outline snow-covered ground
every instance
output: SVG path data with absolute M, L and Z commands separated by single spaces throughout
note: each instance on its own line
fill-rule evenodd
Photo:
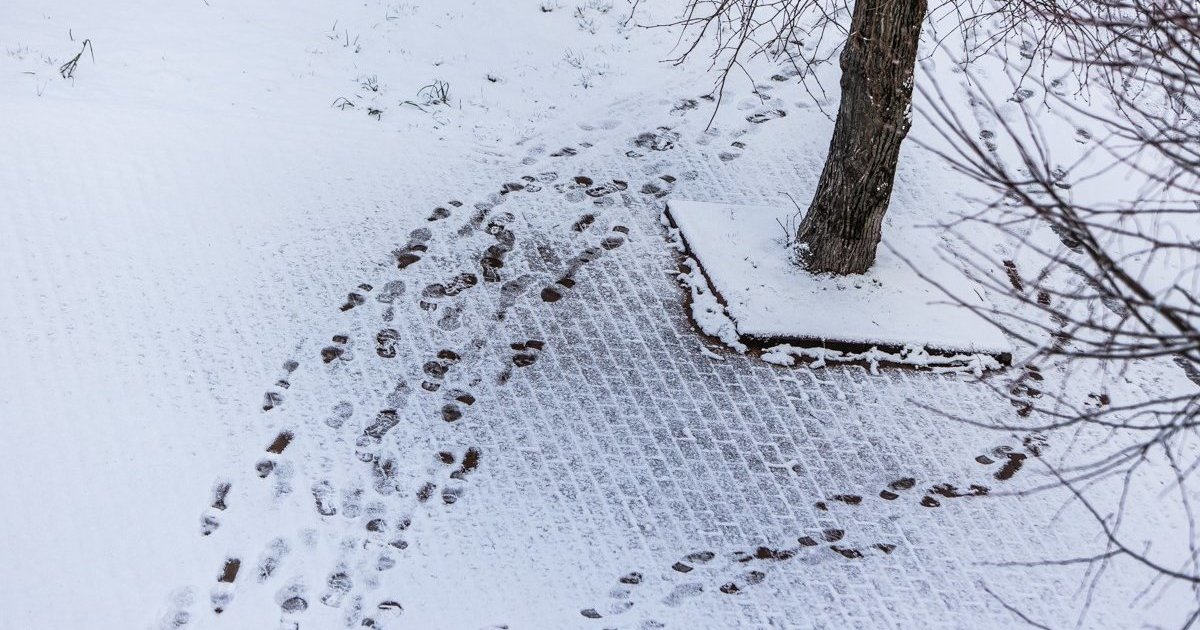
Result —
M 644 3 L 634 23 L 624 2 L 483 1 L 107 2 L 9 0 L 0 5 L 0 317 L 5 359 L 0 370 L 0 628 L 335 628 L 454 628 L 1003 627 L 1018 621 L 1007 605 L 1047 624 L 1120 627 L 1177 622 L 1189 595 L 1175 588 L 1138 598 L 1150 574 L 1134 564 L 1105 572 L 1089 601 L 1084 566 L 1030 568 L 990 564 L 1086 555 L 1104 548 L 1094 523 L 1062 490 L 1012 496 L 1047 482 L 1031 455 L 1037 443 L 946 419 L 922 404 L 985 423 L 1014 416 L 1014 408 L 965 375 L 779 366 L 726 350 L 694 329 L 677 277 L 679 259 L 659 216 L 671 196 L 765 203 L 816 180 L 833 125 L 805 91 L 769 65 L 754 68 L 758 85 L 732 84 L 713 125 L 704 64 L 664 65 L 675 39 L 669 30 L 636 28 L 678 11 L 670 2 Z M 1104 391 L 1113 398 L 1192 386 L 1166 361 Z M 1142 512 L 1139 534 L 1167 548 L 1185 541 L 1176 513 Z M 933 184 L 959 190 L 951 173 L 903 167 L 896 195 Z M 1046 452 L 1058 459 L 1100 444 L 1099 435 L 1047 436 Z M 58 67 L 82 51 L 71 80 Z

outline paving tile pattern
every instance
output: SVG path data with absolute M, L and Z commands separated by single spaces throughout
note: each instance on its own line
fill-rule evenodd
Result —
M 232 472 L 229 505 L 206 510 L 211 538 L 265 562 L 280 545 L 293 551 L 281 563 L 292 581 L 269 588 L 230 580 L 211 595 L 227 612 L 192 611 L 187 622 L 213 627 L 253 602 L 268 602 L 285 627 L 329 627 L 330 620 L 374 627 L 683 628 L 1009 627 L 1018 621 L 998 598 L 1047 623 L 1073 623 L 1075 611 L 1062 603 L 1078 588 L 1082 567 L 1051 569 L 1000 568 L 986 562 L 1059 557 L 1095 547 L 1094 531 L 1061 515 L 1062 493 L 1002 496 L 1037 480 L 1032 455 L 1016 436 L 974 428 L 927 411 L 917 402 L 978 421 L 1010 419 L 1015 409 L 967 376 L 892 369 L 871 376 L 863 367 L 783 368 L 723 349 L 695 329 L 677 278 L 680 258 L 659 218 L 670 197 L 766 199 L 777 191 L 739 189 L 746 181 L 812 181 L 820 158 L 779 140 L 799 132 L 786 114 L 795 107 L 778 99 L 737 111 L 729 131 L 704 131 L 704 117 L 670 105 L 656 110 L 663 126 L 621 123 L 622 109 L 531 149 L 491 191 L 447 193 L 447 202 L 396 240 L 396 252 L 329 308 L 330 328 L 305 341 L 264 400 L 262 460 Z M 265 520 L 278 534 L 253 541 Z M 1017 471 L 1007 480 L 997 476 L 1006 465 Z M 270 454 L 282 431 L 293 434 Z

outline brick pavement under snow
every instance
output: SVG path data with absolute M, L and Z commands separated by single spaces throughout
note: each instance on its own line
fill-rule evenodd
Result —
M 702 122 L 662 112 L 675 128 L 632 129 L 611 119 L 584 126 L 572 145 L 535 147 L 488 196 L 448 200 L 399 243 L 390 260 L 330 309 L 330 328 L 291 357 L 263 400 L 270 423 L 261 457 L 219 484 L 201 530 L 224 551 L 213 558 L 223 581 L 180 592 L 166 625 L 205 619 L 235 624 L 279 618 L 284 627 L 350 626 L 455 628 L 1004 627 L 1017 622 L 1002 600 L 1032 618 L 1061 623 L 1077 614 L 1067 594 L 1078 588 L 1084 567 L 1030 568 L 988 564 L 1078 555 L 1097 544 L 1094 528 L 1073 509 L 1062 512 L 1063 492 L 1006 496 L 1043 478 L 1021 437 L 971 427 L 925 409 L 924 404 L 979 422 L 1014 417 L 1015 408 L 969 376 L 889 369 L 872 376 L 863 367 L 783 368 L 722 349 L 694 329 L 677 278 L 679 259 L 659 221 L 664 199 L 729 194 L 745 169 L 764 179 L 813 180 L 820 163 L 802 148 L 781 149 L 790 106 L 777 100 L 744 112 L 742 129 L 704 132 Z M 1125 596 L 1144 585 L 1142 574 L 1120 575 L 1112 587 Z M 771 151 L 736 155 L 711 148 L 752 146 L 771 142 Z M 1107 606 L 1105 624 L 1130 610 Z

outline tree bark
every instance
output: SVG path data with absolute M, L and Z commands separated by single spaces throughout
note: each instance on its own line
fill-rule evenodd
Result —
M 853 274 L 866 272 L 874 262 L 884 216 L 889 203 L 901 143 L 909 130 L 915 62 L 921 27 L 926 12 L 927 0 L 857 0 L 854 6 L 849 37 L 840 56 L 841 78 L 841 100 L 828 155 L 811 205 L 797 230 L 798 258 L 811 273 Z

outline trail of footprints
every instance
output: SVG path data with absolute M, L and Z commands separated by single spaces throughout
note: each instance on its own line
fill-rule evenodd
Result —
M 806 554 L 818 553 L 821 548 L 846 560 L 860 560 L 872 555 L 891 555 L 899 546 L 894 542 L 885 542 L 851 545 L 845 543 L 847 531 L 836 528 L 826 528 L 818 532 L 798 536 L 794 545 L 780 548 L 765 546 L 736 550 L 720 556 L 715 552 L 706 550 L 689 553 L 659 572 L 665 578 L 667 591 L 656 599 L 664 606 L 675 607 L 706 592 L 715 591 L 725 595 L 736 596 L 765 581 L 771 568 Z M 939 508 L 943 500 L 987 496 L 990 491 L 988 486 L 973 483 L 962 489 L 950 483 L 936 483 L 920 491 L 916 477 L 902 477 L 894 480 L 878 491 L 878 500 L 895 501 L 907 495 L 923 508 Z M 639 593 L 646 576 L 634 570 L 618 578 L 607 604 L 580 609 L 580 616 L 595 620 L 622 615 L 655 596 L 649 593 Z M 992 469 L 991 478 L 1002 482 L 1010 480 L 1023 466 L 1028 457 L 1040 455 L 1046 443 L 1041 436 L 1034 434 L 1023 439 L 1022 451 L 1004 444 L 974 458 L 976 462 Z M 815 510 L 828 512 L 837 504 L 853 508 L 863 504 L 871 498 L 849 493 L 833 495 L 814 504 Z M 646 616 L 638 626 L 642 628 L 661 628 L 665 624 Z M 799 474 L 798 464 L 792 468 Z
M 463 308 L 455 298 L 482 285 L 499 284 L 500 308 L 493 316 L 502 321 L 510 308 L 538 282 L 537 276 L 526 274 L 506 279 L 507 260 L 519 240 L 510 226 L 516 217 L 507 212 L 492 212 L 511 195 L 553 190 L 569 203 L 589 202 L 596 210 L 583 214 L 570 227 L 571 232 L 592 238 L 593 243 L 563 262 L 549 246 L 533 244 L 542 260 L 559 266 L 560 272 L 539 293 L 542 303 L 551 304 L 568 297 L 576 285 L 579 270 L 626 243 L 630 229 L 616 224 L 602 234 L 596 234 L 597 213 L 619 203 L 618 196 L 629 192 L 629 181 L 615 179 L 598 181 L 582 174 L 563 181 L 553 169 L 504 183 L 497 192 L 472 207 L 473 212 L 452 236 L 458 239 L 485 235 L 493 241 L 483 248 L 475 269 L 465 270 L 422 288 L 415 305 L 425 312 L 438 312 L 437 325 L 446 331 L 459 328 Z M 338 491 L 329 480 L 318 479 L 308 487 L 314 511 L 322 519 L 342 518 L 362 523 L 361 540 L 350 545 L 376 551 L 371 568 L 375 574 L 392 569 L 409 543 L 404 534 L 412 524 L 412 515 L 395 516 L 398 507 L 386 498 L 406 492 L 417 505 L 439 501 L 448 507 L 463 499 L 468 478 L 480 467 L 484 455 L 478 447 L 437 450 L 428 479 L 406 489 L 397 460 L 380 447 L 416 391 L 400 379 L 380 410 L 355 441 L 355 456 L 370 469 L 377 500 L 364 503 L 362 488 Z M 303 583 L 288 584 L 276 594 L 282 628 L 298 628 L 313 599 L 325 606 L 344 609 L 346 626 L 378 627 L 403 613 L 401 602 L 382 596 L 369 607 L 362 592 L 378 585 L 378 578 L 344 563 L 333 568 L 315 596 Z M 381 360 L 414 360 L 400 355 L 401 331 L 390 325 L 410 288 L 403 279 L 392 279 L 378 287 L 363 282 L 348 293 L 338 308 L 343 313 L 360 309 L 375 299 L 383 325 L 368 343 Z M 209 597 L 212 611 L 219 615 L 232 604 L 236 582 L 252 580 L 265 584 L 278 575 L 288 556 L 296 552 L 294 542 L 276 537 L 261 553 L 252 571 L 244 568 L 242 558 L 228 557 L 221 567 Z M 447 377 L 464 359 L 457 350 L 443 349 L 423 363 L 420 391 L 443 396 L 439 419 L 447 423 L 460 422 L 476 397 L 464 388 L 446 386 Z M 421 262 L 428 254 L 434 228 L 466 207 L 461 201 L 453 200 L 432 210 L 425 221 L 430 225 L 412 230 L 406 242 L 391 253 L 396 270 L 402 271 Z M 292 467 L 284 455 L 301 435 L 284 428 L 264 449 L 264 456 L 254 464 L 254 477 L 274 480 L 274 494 L 280 496 L 292 493 Z M 664 126 L 629 139 L 626 157 L 635 159 L 676 148 L 681 133 Z M 534 365 L 547 346 L 539 339 L 512 341 L 508 361 L 495 375 L 495 383 L 504 385 L 515 371 Z M 201 535 L 208 536 L 219 530 L 235 484 L 221 479 L 214 486 L 210 504 L 201 517 Z M 273 386 L 264 394 L 262 410 L 268 413 L 283 406 L 292 375 L 301 365 L 289 359 Z M 320 361 L 327 365 L 355 360 L 354 341 L 346 334 L 336 334 L 319 352 Z M 192 600 L 189 590 L 177 595 L 164 626 L 178 629 L 190 624 Z M 671 193 L 678 181 L 675 176 L 664 174 L 636 188 L 641 195 L 659 200 Z M 351 402 L 336 403 L 323 421 L 330 430 L 342 430 L 356 413 Z M 586 142 L 552 151 L 548 157 L 566 160 L 593 146 Z M 782 109 L 751 114 L 746 120 L 755 125 L 785 115 Z M 691 594 L 691 586 L 680 586 L 667 599 L 681 601 Z M 762 580 L 760 574 L 752 570 L 740 578 L 746 587 Z M 318 533 L 309 529 L 300 544 L 314 545 Z M 631 589 L 641 581 L 632 573 L 620 582 Z M 689 555 L 690 562 L 703 563 L 712 559 L 712 554 Z M 534 150 L 521 164 L 536 165 L 541 150 Z M 482 341 L 470 350 L 482 358 Z M 615 122 L 600 125 L 611 130 Z M 478 374 L 467 381 L 480 382 Z
M 479 276 L 473 271 L 464 271 L 442 283 L 431 284 L 423 289 L 419 306 L 426 311 L 437 311 L 441 299 L 455 297 L 478 284 L 480 274 L 485 282 L 500 282 L 506 256 L 515 247 L 516 235 L 507 227 L 515 218 L 510 212 L 491 213 L 508 195 L 516 192 L 537 193 L 549 184 L 570 203 L 591 199 L 598 209 L 617 204 L 614 194 L 628 191 L 628 181 L 614 179 L 598 183 L 585 174 L 560 182 L 557 171 L 547 171 L 535 175 L 524 175 L 520 181 L 506 183 L 486 200 L 474 204 L 474 214 L 456 231 L 459 238 L 483 230 L 497 241 L 485 249 L 479 261 Z M 597 259 L 605 251 L 621 247 L 630 229 L 617 224 L 597 245 L 585 249 L 570 260 L 567 267 L 555 283 L 542 290 L 543 301 L 554 302 L 575 286 L 574 274 L 584 265 Z M 680 139 L 680 133 L 666 126 L 630 138 L 627 158 L 640 158 L 650 153 L 673 150 Z M 423 226 L 412 231 L 406 243 L 392 252 L 397 269 L 403 270 L 421 261 L 427 253 L 433 230 Z M 402 279 L 388 281 L 376 294 L 376 301 L 386 306 L 381 318 L 387 323 L 395 318 L 395 306 L 405 294 L 406 284 Z M 321 349 L 321 358 L 324 363 L 353 360 L 346 335 L 335 335 L 332 344 Z M 639 194 L 662 199 L 671 193 L 677 182 L 676 176 L 665 174 L 640 186 Z M 345 312 L 366 304 L 375 287 L 364 282 L 348 294 L 339 310 Z M 377 353 L 386 358 L 394 358 L 399 332 L 386 327 L 377 335 Z M 528 288 L 530 278 L 515 278 L 500 287 L 508 307 Z M 285 377 L 264 395 L 264 412 L 281 406 L 288 383 Z M 426 220 L 431 223 L 449 218 L 465 205 L 461 201 L 453 200 L 433 210 Z M 759 124 L 787 115 L 784 109 L 767 109 L 746 116 L 748 123 Z M 444 329 L 455 329 L 461 307 L 448 307 L 438 323 Z M 586 213 L 571 228 L 576 232 L 587 232 L 597 219 L 595 213 Z M 552 152 L 551 157 L 568 158 L 593 145 L 586 143 Z M 521 162 L 532 166 L 538 161 L 534 154 Z M 290 360 L 286 369 L 290 372 L 299 365 Z M 609 130 L 615 123 L 605 123 L 600 126 Z M 719 131 L 709 130 L 706 135 L 719 135 Z M 505 307 L 496 317 L 503 320 Z M 743 149 L 745 144 L 739 141 L 735 145 Z M 744 130 L 734 135 L 744 135 Z
M 341 517 L 359 523 L 362 528 L 361 539 L 350 544 L 354 547 L 375 551 L 371 568 L 377 574 L 396 567 L 399 556 L 410 545 L 404 534 L 412 525 L 412 515 L 395 515 L 383 501 L 364 502 L 364 492 L 359 488 L 338 495 L 328 481 L 320 480 L 312 485 L 311 492 L 316 512 L 323 517 Z M 481 465 L 482 451 L 474 446 L 463 449 L 448 449 L 437 452 L 431 465 L 429 479 L 412 488 L 412 495 L 419 504 L 439 499 L 444 505 L 454 505 L 463 495 L 467 480 Z M 356 570 L 349 564 L 340 564 L 328 574 L 325 587 L 316 600 L 327 607 L 340 608 L 348 601 L 346 626 L 378 627 L 383 621 L 400 615 L 404 608 L 397 600 L 379 597 L 373 610 L 364 610 L 362 595 L 349 598 L 355 584 Z M 209 597 L 213 613 L 220 614 L 233 602 L 234 584 L 241 577 L 248 580 L 242 559 L 230 556 L 223 563 Z M 263 550 L 253 573 L 258 583 L 266 583 L 275 575 L 293 548 L 285 538 L 276 538 Z M 299 627 L 299 618 L 309 607 L 307 589 L 301 584 L 292 584 L 283 590 L 280 599 L 281 621 L 284 628 Z M 219 482 L 214 489 L 211 509 L 225 511 L 231 482 Z M 291 439 L 291 434 L 282 433 L 266 450 L 270 453 L 282 453 Z M 390 421 L 386 413 L 365 431 L 364 435 L 385 433 Z M 170 617 L 173 627 L 185 627 L 190 619 L 189 613 L 177 612 Z M 368 575 L 362 578 L 369 590 L 378 587 L 378 578 Z M 387 496 L 394 491 L 376 487 L 380 495 Z

